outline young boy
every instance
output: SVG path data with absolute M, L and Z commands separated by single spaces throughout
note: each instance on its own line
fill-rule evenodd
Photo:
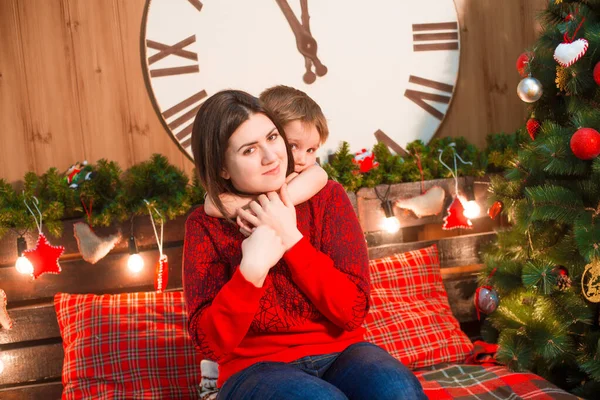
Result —
M 329 133 L 325 117 L 317 103 L 305 93 L 299 90 L 288 86 L 278 85 L 265 90 L 261 94 L 259 98 L 263 106 L 282 127 L 292 151 L 295 165 L 294 172 L 287 177 L 288 191 L 293 204 L 296 205 L 308 200 L 317 193 L 326 185 L 328 177 L 326 173 L 316 162 L 316 153 L 321 144 L 325 142 Z M 237 216 L 237 210 L 246 206 L 252 199 L 229 195 L 222 195 L 221 199 L 229 213 Z M 223 217 L 208 196 L 205 202 L 205 211 L 207 215 L 215 217 Z M 237 221 L 243 233 L 248 236 L 251 232 L 251 228 L 241 218 L 237 217 Z

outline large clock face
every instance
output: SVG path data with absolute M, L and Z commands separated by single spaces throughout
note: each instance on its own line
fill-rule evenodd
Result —
M 459 62 L 459 28 L 453 0 L 251 0 L 148 0 L 142 30 L 144 68 L 150 96 L 168 131 L 191 158 L 191 129 L 197 109 L 208 96 L 227 88 L 241 89 L 257 96 L 266 88 L 280 83 L 306 91 L 323 109 L 329 123 L 330 137 L 321 150 L 321 157 L 334 152 L 342 141 L 348 141 L 352 150 L 371 147 L 378 141 L 384 141 L 394 149 L 417 139 L 429 142 L 447 113 L 457 79 Z

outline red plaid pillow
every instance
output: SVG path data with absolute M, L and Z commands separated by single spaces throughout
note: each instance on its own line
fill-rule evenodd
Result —
M 367 330 L 366 340 L 376 344 L 383 348 L 409 368 L 419 368 L 445 362 L 463 362 L 473 347 L 469 339 L 460 329 L 459 323 L 452 314 L 441 276 L 437 248 L 435 245 L 429 247 L 370 261 L 371 287 L 371 309 L 364 323 Z
M 200 390 L 201 370 L 201 359 L 187 333 L 185 304 L 182 292 L 152 293 L 154 292 L 111 295 L 95 295 L 89 294 L 75 295 L 60 293 L 56 295 L 54 301 L 65 353 L 62 377 L 64 387 L 63 399 L 112 399 L 117 398 L 156 399 L 198 399 Z

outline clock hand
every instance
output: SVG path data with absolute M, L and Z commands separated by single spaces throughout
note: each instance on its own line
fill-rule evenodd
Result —
M 312 36 L 310 29 L 310 17 L 308 11 L 308 0 L 300 0 L 301 8 L 301 16 L 302 26 L 308 34 Z M 305 64 L 307 71 L 304 76 L 305 83 L 312 83 L 316 79 L 313 74 L 311 68 L 310 64 L 310 60 L 305 56 Z M 316 50 L 315 52 L 315 58 L 314 62 L 316 67 L 316 72 L 318 76 L 324 76 L 327 72 L 327 67 L 324 66 L 316 56 Z M 313 80 L 310 82 L 307 81 L 307 78 Z
M 318 46 L 316 40 L 302 27 L 286 0 L 276 0 L 276 1 L 287 20 L 296 38 L 296 44 L 298 49 L 301 54 L 307 57 L 315 63 L 318 72 L 323 72 L 324 67 L 326 72 L 326 67 L 318 59 L 316 55 Z

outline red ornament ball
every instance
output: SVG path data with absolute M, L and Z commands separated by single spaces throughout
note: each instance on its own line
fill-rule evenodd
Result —
M 590 160 L 600 155 L 600 133 L 592 128 L 580 128 L 572 137 L 570 143 L 571 150 L 576 157 L 583 160 Z
M 598 62 L 595 66 L 593 70 L 593 77 L 598 86 L 599 84 L 600 86 L 600 62 Z
M 526 68 L 529 62 L 530 58 L 530 53 L 528 52 L 523 52 L 518 58 L 516 62 L 516 68 L 521 77 L 525 77 L 529 74 L 526 72 Z
M 532 140 L 535 140 L 537 134 L 540 128 L 540 121 L 534 118 L 530 118 L 527 122 L 526 124 L 526 128 Z

